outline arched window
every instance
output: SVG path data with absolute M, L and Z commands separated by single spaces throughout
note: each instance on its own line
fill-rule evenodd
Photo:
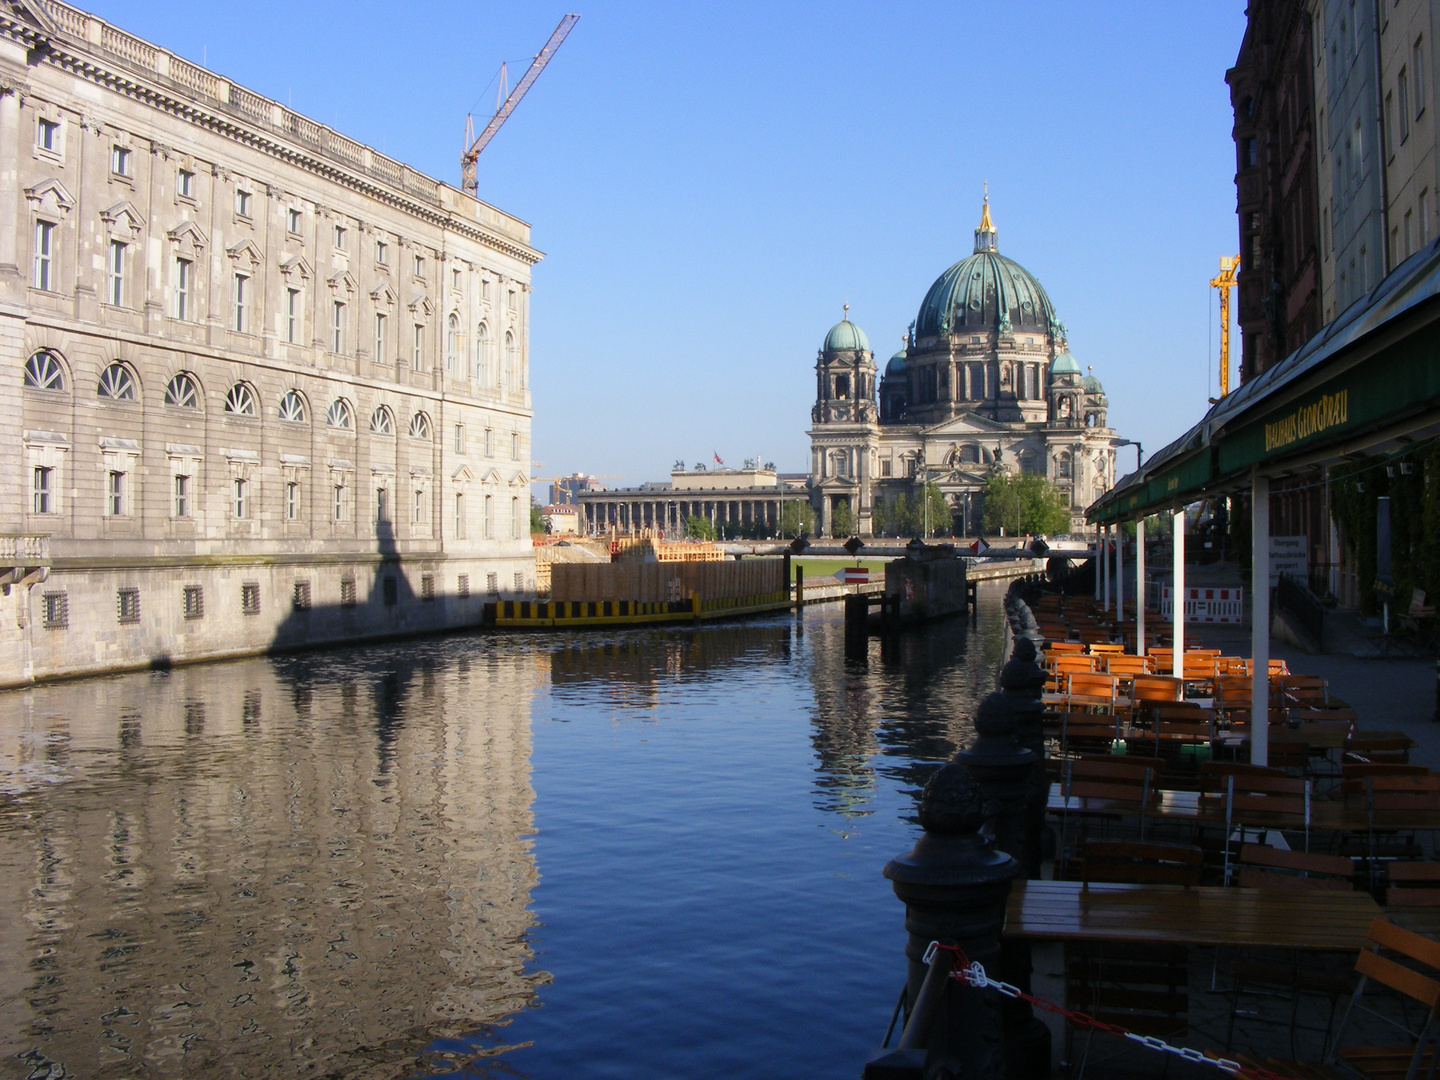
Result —
M 516 347 L 513 333 L 507 330 L 504 340 L 504 351 L 502 385 L 504 389 L 511 389 L 515 388 L 516 366 Z
M 327 425 L 333 428 L 348 430 L 353 427 L 353 415 L 350 404 L 343 399 L 337 398 L 331 405 L 327 411 L 326 420 Z
M 307 419 L 307 411 L 303 397 L 296 390 L 290 390 L 281 398 L 278 414 L 280 420 L 303 424 Z
M 181 373 L 174 376 L 167 385 L 165 396 L 165 404 L 185 408 L 200 408 L 200 397 L 195 381 L 189 374 Z
M 64 391 L 64 379 L 63 370 L 57 358 L 47 350 L 40 350 L 31 356 L 25 365 L 23 382 L 26 388 L 57 391 Z
M 373 412 L 370 421 L 370 432 L 378 435 L 390 436 L 394 434 L 394 426 L 393 417 L 389 409 L 382 405 L 377 407 Z
M 409 429 L 409 433 L 412 438 L 422 440 L 429 440 L 431 436 L 431 425 L 428 416 L 422 412 L 417 412 L 412 417 Z
M 960 449 L 960 462 L 966 464 L 978 464 L 981 460 L 981 455 L 980 448 L 974 444 L 967 444 Z
M 446 361 L 446 368 L 447 372 L 453 373 L 455 366 L 455 362 L 460 350 L 460 337 L 458 316 L 452 313 L 447 320 Z
M 135 381 L 128 368 L 122 362 L 114 361 L 101 372 L 97 387 L 97 396 L 116 400 L 133 401 L 136 396 Z
M 489 372 L 489 332 L 486 324 L 482 322 L 477 325 L 475 348 L 475 382 L 486 386 Z
M 236 415 L 252 417 L 256 415 L 256 403 L 254 393 L 246 383 L 235 383 L 227 394 L 225 401 L 225 412 Z

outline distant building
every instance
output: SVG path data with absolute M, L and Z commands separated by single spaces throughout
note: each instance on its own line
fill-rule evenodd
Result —
M 1114 484 L 1116 435 L 1107 423 L 1108 401 L 1098 378 L 1085 373 L 1068 350 L 1065 330 L 1040 282 L 1019 264 L 1000 254 L 987 200 L 974 235 L 974 252 L 945 271 L 929 289 L 901 350 L 891 357 L 879 379 L 867 336 L 846 316 L 827 333 L 816 360 L 817 398 L 812 410 L 810 491 L 820 534 L 831 535 L 839 508 L 849 509 L 852 530 L 868 536 L 900 494 L 918 500 L 927 481 L 939 485 L 954 518 L 943 525 L 957 534 L 976 530 L 985 484 L 994 471 L 1038 474 L 1054 481 L 1069 502 L 1074 529 L 1084 528 L 1084 509 Z
M 634 488 L 582 490 L 577 499 L 583 515 L 582 530 L 589 534 L 617 533 L 631 535 L 664 533 L 668 537 L 681 536 L 690 517 L 706 518 L 720 532 L 778 534 L 784 502 L 808 502 L 805 475 L 780 474 L 771 467 L 756 467 L 752 461 L 740 469 L 710 469 L 700 464 L 689 470 L 677 462 L 669 482 L 651 482 Z
M 539 258 L 524 222 L 58 0 L 8 5 L 0 12 L 0 164 L 7 177 L 0 221 L 0 522 L 23 538 L 0 537 L 7 596 L 0 598 L 0 682 L 473 624 L 486 597 L 533 592 L 533 555 L 528 535 L 531 414 L 528 361 L 530 269 Z
M 554 535 L 573 535 L 579 533 L 579 509 L 576 505 L 558 504 L 541 507 L 541 514 L 548 532 Z
M 555 505 L 575 505 L 580 491 L 603 490 L 604 486 L 596 476 L 576 473 L 552 482 L 550 492 L 550 504 Z

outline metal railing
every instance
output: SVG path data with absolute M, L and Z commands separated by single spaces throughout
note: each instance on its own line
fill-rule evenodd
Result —
M 1309 635 L 1318 648 L 1323 644 L 1324 606 L 1307 584 L 1282 573 L 1279 577 L 1276 593 L 1276 608 L 1293 616 L 1299 627 Z

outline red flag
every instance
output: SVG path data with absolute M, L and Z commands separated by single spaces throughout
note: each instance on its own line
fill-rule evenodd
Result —
M 718 452 L 712 451 L 712 455 L 716 463 L 722 466 L 724 465 L 723 460 L 719 457 Z

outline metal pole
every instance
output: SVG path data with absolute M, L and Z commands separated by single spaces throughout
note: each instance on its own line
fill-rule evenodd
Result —
M 1185 589 L 1184 566 L 1185 542 L 1185 515 L 1183 506 L 1172 516 L 1173 554 L 1172 616 L 1172 644 L 1173 648 L 1172 673 L 1174 678 L 1183 679 L 1184 622 L 1184 595 Z
M 1098 605 L 1101 595 L 1101 574 L 1102 530 L 1101 526 L 1097 525 L 1094 549 L 1094 600 Z
M 1136 556 L 1136 621 L 1137 625 L 1136 642 L 1136 653 L 1141 656 L 1145 655 L 1145 620 L 1146 616 L 1145 575 L 1145 553 L 1144 518 L 1139 518 L 1136 524 L 1137 551 Z
M 1102 592 L 1104 603 L 1104 612 L 1109 613 L 1111 605 L 1112 578 L 1111 565 L 1110 538 L 1111 527 L 1107 525 L 1102 530 L 1102 557 L 1101 561 L 1102 579 Z
M 1115 573 L 1117 624 L 1124 624 L 1124 585 L 1125 581 L 1123 559 L 1123 523 L 1116 523 L 1116 558 Z
M 1251 709 L 1251 763 L 1268 765 L 1269 653 L 1270 594 L 1269 590 L 1270 560 L 1269 481 L 1257 471 L 1253 471 L 1252 494 L 1252 641 L 1253 673 Z

